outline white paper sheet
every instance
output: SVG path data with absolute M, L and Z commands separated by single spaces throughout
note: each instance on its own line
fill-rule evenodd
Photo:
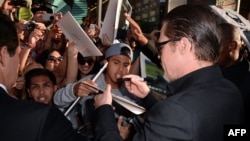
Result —
M 84 57 L 93 56 L 102 56 L 102 54 L 85 32 L 77 22 L 69 11 L 63 16 L 64 17 L 57 22 L 58 27 L 62 30 L 68 40 L 72 42 L 73 41 L 76 43 L 75 46 L 78 50 Z
M 107 9 L 104 20 L 103 24 L 101 28 L 101 32 L 100 32 L 99 36 L 102 40 L 103 37 L 103 34 L 106 34 L 111 42 L 114 42 L 116 37 L 119 23 L 120 12 L 121 10 L 123 0 L 109 0 L 108 8 Z
M 215 13 L 227 22 L 234 25 L 240 29 L 240 33 L 242 38 L 244 42 L 250 51 L 250 22 L 241 15 L 236 12 L 236 11 L 229 9 L 222 9 L 217 7 L 213 5 L 211 6 L 210 6 Z
M 118 96 L 114 94 L 112 94 L 112 99 L 122 106 L 123 107 L 130 111 L 131 112 L 137 115 L 139 115 L 145 112 L 146 111 L 144 107 L 142 107 L 135 103 L 131 101 L 120 96 Z M 84 81 L 80 83 L 83 83 L 97 90 L 101 93 L 105 91 L 104 90 L 99 88 L 98 87 L 88 83 Z
M 128 110 L 137 115 L 139 115 L 145 112 L 146 111 L 144 107 L 142 107 L 137 104 L 122 97 L 112 94 L 112 99 Z

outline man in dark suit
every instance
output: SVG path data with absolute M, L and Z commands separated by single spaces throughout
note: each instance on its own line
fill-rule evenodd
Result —
M 223 141 L 224 125 L 241 125 L 244 121 L 244 114 L 242 98 L 239 90 L 234 84 L 224 78 L 219 67 L 215 64 L 218 58 L 220 46 L 220 30 L 215 18 L 211 10 L 197 5 L 184 5 L 176 8 L 171 11 L 164 17 L 160 34 L 157 46 L 158 51 L 164 71 L 164 77 L 169 83 L 166 88 L 170 95 L 164 100 L 157 102 L 152 95 L 153 91 L 151 91 L 144 81 L 142 82 L 137 79 L 140 76 L 130 75 L 124 76 L 124 78 L 131 78 L 131 81 L 126 81 L 125 84 L 127 89 L 142 100 L 147 110 L 145 121 L 141 129 L 133 136 L 133 140 L 140 141 Z M 122 140 L 118 128 L 121 132 L 122 125 L 117 128 L 112 107 L 112 98 L 109 84 L 104 93 L 95 96 L 95 105 L 96 109 L 93 122 L 95 125 L 95 140 Z M 139 31 L 136 26 L 131 26 L 134 32 Z
M 249 88 L 250 82 L 250 62 L 245 58 L 243 56 L 240 52 L 242 48 L 242 43 L 241 39 L 240 30 L 239 28 L 229 23 L 222 23 L 220 24 L 222 31 L 222 37 L 220 53 L 218 61 L 218 65 L 221 67 L 222 71 L 224 77 L 232 82 L 238 87 L 241 92 L 243 98 L 245 113 L 245 120 L 248 125 L 250 124 L 250 110 L 249 112 L 250 104 L 250 86 Z
M 8 92 L 15 82 L 17 78 L 17 75 L 19 63 L 19 54 L 21 50 L 19 43 L 17 34 L 14 23 L 10 21 L 8 17 L 1 13 L 0 16 L 0 116 L 0 141 L 14 141 L 18 140 L 25 141 L 79 141 L 87 140 L 82 136 L 76 133 L 71 126 L 71 124 L 58 109 L 56 109 L 51 106 L 49 107 L 44 105 L 29 101 L 24 101 L 16 99 L 10 96 Z

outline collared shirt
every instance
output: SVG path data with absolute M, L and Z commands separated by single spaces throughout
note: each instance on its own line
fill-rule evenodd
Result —
M 18 98 L 14 96 L 9 94 L 9 92 L 7 90 L 6 86 L 0 83 L 0 87 L 3 88 L 8 95 L 9 96 L 16 99 Z
M 6 92 L 7 94 L 8 92 L 6 88 L 6 86 L 4 86 L 4 85 L 0 83 L 0 87 L 4 89 Z

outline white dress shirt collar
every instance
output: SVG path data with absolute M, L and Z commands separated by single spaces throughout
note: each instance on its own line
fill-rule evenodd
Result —
M 6 92 L 7 94 L 8 92 L 6 88 L 3 84 L 0 83 L 0 87 L 4 89 Z

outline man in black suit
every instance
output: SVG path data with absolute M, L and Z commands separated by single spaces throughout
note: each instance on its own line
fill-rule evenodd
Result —
M 164 73 L 164 77 L 168 82 L 167 89 L 170 95 L 164 100 L 157 102 L 152 95 L 153 91 L 149 89 L 145 82 L 142 82 L 137 79 L 140 76 L 130 75 L 124 76 L 124 78 L 131 78 L 131 81 L 126 81 L 125 84 L 127 89 L 142 100 L 147 110 L 145 121 L 141 129 L 133 136 L 133 140 L 140 141 L 223 141 L 224 125 L 241 125 L 244 121 L 244 113 L 242 97 L 237 87 L 232 83 L 224 78 L 219 67 L 215 64 L 219 56 L 220 44 L 220 28 L 211 10 L 197 5 L 184 5 L 176 8 L 171 11 L 164 17 L 160 34 L 158 41 L 157 47 Z M 96 140 L 122 140 L 116 124 L 112 107 L 112 98 L 109 85 L 108 84 L 105 93 L 95 96 L 95 105 L 96 109 L 93 122 L 95 124 L 94 128 Z M 137 32 L 139 27 L 132 26 L 132 31 Z M 120 132 L 122 126 L 119 126 Z
M 248 125 L 250 124 L 250 110 L 249 112 L 250 104 L 250 86 L 249 88 L 250 82 L 250 62 L 245 58 L 243 56 L 240 52 L 242 48 L 242 43 L 241 39 L 240 30 L 239 28 L 229 23 L 222 23 L 220 24 L 222 31 L 222 37 L 220 53 L 218 61 L 218 65 L 221 67 L 222 71 L 224 77 L 232 82 L 238 87 L 241 92 L 243 98 L 245 113 L 245 120 Z
M 14 23 L 10 21 L 8 17 L 1 13 L 0 16 L 0 116 L 0 141 L 14 141 L 18 140 L 25 141 L 79 141 L 87 140 L 82 136 L 76 133 L 73 129 L 70 123 L 59 110 L 54 108 L 51 106 L 49 107 L 44 105 L 29 101 L 24 101 L 16 99 L 10 96 L 8 92 L 16 81 L 19 63 L 19 54 L 21 50 L 19 43 L 17 34 Z

